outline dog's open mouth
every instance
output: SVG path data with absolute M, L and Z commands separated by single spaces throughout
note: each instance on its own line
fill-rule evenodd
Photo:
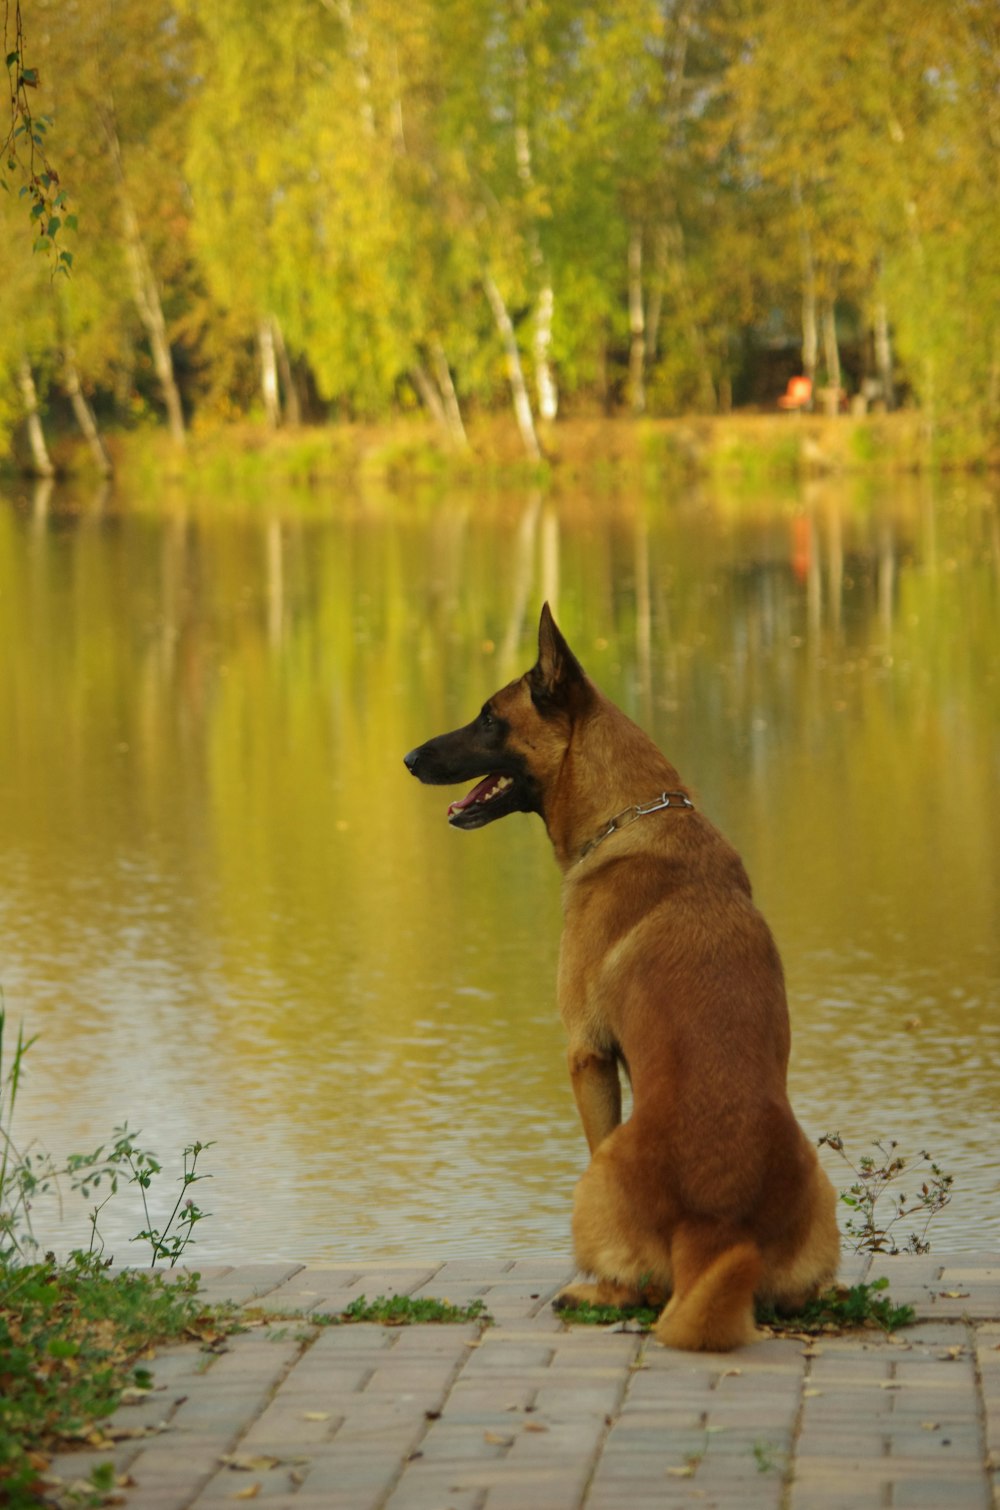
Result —
M 478 783 L 466 796 L 451 803 L 448 808 L 448 817 L 450 822 L 461 822 L 476 814 L 474 809 L 481 808 L 500 797 L 514 785 L 512 778 L 504 775 L 491 774 Z
M 467 729 L 430 740 L 404 757 L 406 768 L 424 784 L 445 785 L 474 780 L 476 784 L 462 797 L 450 802 L 447 809 L 448 822 L 454 827 L 465 830 L 476 829 L 514 812 L 540 811 L 536 784 L 524 767 L 524 760 L 518 753 L 497 749 L 491 751 L 481 748 L 483 741 L 474 741 Z M 490 774 L 480 776 L 484 769 Z

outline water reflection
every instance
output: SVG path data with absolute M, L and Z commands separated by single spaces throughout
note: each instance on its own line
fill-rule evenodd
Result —
M 553 985 L 559 923 L 557 875 L 538 821 L 519 816 L 470 836 L 446 828 L 447 793 L 414 786 L 400 758 L 417 740 L 468 717 L 490 690 L 529 662 L 539 601 L 548 595 L 590 672 L 663 745 L 742 853 L 785 955 L 795 1016 L 794 1101 L 812 1133 L 836 1129 L 861 1152 L 876 1134 L 934 1153 L 960 1192 L 937 1226 L 937 1245 L 967 1248 L 1000 1240 L 996 1167 L 1000 1002 L 998 838 L 1000 553 L 997 504 L 981 486 L 912 480 L 903 486 L 813 484 L 802 496 L 488 497 L 174 500 L 163 510 L 45 492 L 0 510 L 0 779 L 6 842 L 0 897 L 7 1007 L 35 1033 L 20 1127 L 59 1153 L 90 1147 L 126 1118 L 164 1158 L 193 1139 L 216 1139 L 201 1255 L 338 1257 L 566 1248 L 572 1182 L 585 1157 L 565 1077 Z M 109 1208 L 108 1235 L 120 1256 L 140 1221 Z M 45 1233 L 80 1239 L 77 1210 Z

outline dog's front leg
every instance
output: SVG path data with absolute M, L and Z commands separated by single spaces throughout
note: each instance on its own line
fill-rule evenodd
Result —
M 599 1051 L 588 1045 L 571 1045 L 568 1051 L 568 1062 L 572 1088 L 591 1155 L 600 1144 L 621 1122 L 621 1086 L 617 1059 L 614 1055 Z

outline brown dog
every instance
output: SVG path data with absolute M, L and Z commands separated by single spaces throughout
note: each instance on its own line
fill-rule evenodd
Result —
M 541 814 L 563 873 L 564 920 L 557 987 L 573 1088 L 592 1158 L 576 1189 L 573 1229 L 577 1262 L 597 1283 L 570 1285 L 556 1304 L 666 1304 L 654 1330 L 661 1343 L 684 1349 L 727 1349 L 755 1338 L 754 1299 L 794 1311 L 835 1276 L 839 1247 L 834 1191 L 790 1108 L 785 1085 L 790 1035 L 782 967 L 772 935 L 755 906 L 741 858 L 693 804 L 678 774 L 645 734 L 589 681 L 545 606 L 540 620 L 538 661 L 532 669 L 491 697 L 471 725 L 428 741 L 404 758 L 421 781 L 438 785 L 487 776 L 448 810 L 454 826 L 473 829 L 516 810 Z M 632 1081 L 633 1115 L 622 1124 L 620 1066 Z

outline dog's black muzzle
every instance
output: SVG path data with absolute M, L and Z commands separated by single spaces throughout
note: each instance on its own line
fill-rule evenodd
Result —
M 475 779 L 478 783 L 467 796 L 450 804 L 448 810 L 449 823 L 458 828 L 476 828 L 512 812 L 537 810 L 537 792 L 521 758 L 513 757 L 503 749 L 503 730 L 493 719 L 485 739 L 476 724 L 433 738 L 404 756 L 405 767 L 421 782 L 430 785 L 448 785 Z
M 408 752 L 404 757 L 404 763 L 409 771 L 415 776 L 419 776 L 419 768 L 423 747 L 418 747 Z

